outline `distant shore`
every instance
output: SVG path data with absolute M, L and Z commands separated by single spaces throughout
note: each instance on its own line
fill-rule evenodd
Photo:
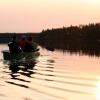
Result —
M 22 35 L 31 36 L 35 39 L 33 40 L 36 41 L 37 37 L 39 34 L 40 33 L 0 33 L 0 43 L 5 43 L 3 44 L 8 43 L 9 43 L 9 40 L 10 42 L 12 38 L 14 34 L 15 36 L 16 34 L 17 39 L 20 39 Z

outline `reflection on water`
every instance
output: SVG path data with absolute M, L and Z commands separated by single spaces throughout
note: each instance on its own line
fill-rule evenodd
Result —
M 22 74 L 28 76 L 26 77 L 31 77 L 31 74 L 35 73 L 30 70 L 34 70 L 34 69 L 36 62 L 35 60 L 29 60 L 27 61 L 20 62 L 20 63 L 16 61 L 17 62 L 10 62 L 9 69 L 10 71 L 11 69 L 11 74 L 12 78 L 15 78 L 17 76 L 13 74 L 17 73 Z
M 71 54 L 77 54 L 82 55 L 95 56 L 100 57 L 100 42 L 96 41 L 91 41 L 91 42 L 84 40 L 83 43 L 78 43 L 80 42 L 76 43 L 73 43 L 72 40 L 70 41 L 71 43 L 66 42 L 68 43 L 63 43 L 65 42 L 58 44 L 60 43 L 53 43 L 52 45 L 47 43 L 48 44 L 43 43 L 43 44 L 40 43 L 42 46 L 43 47 L 50 51 L 52 51 L 52 48 L 54 52 L 55 49 L 63 52 L 64 53 L 68 53 L 69 52 Z
M 70 55 L 69 53 L 64 54 L 58 51 L 53 52 L 41 49 L 40 53 L 42 54 L 38 57 L 31 59 L 27 59 L 20 61 L 15 61 L 13 60 L 9 61 L 5 61 L 2 59 L 2 55 L 0 52 L 1 57 L 0 66 L 0 100 L 100 100 L 100 58 L 98 57 L 92 57 L 84 55 L 78 55 L 74 54 Z M 3 45 L 4 49 L 7 49 L 5 45 Z

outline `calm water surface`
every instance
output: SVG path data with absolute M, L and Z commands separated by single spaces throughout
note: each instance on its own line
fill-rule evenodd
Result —
M 0 100 L 100 100 L 100 58 L 98 57 L 90 57 L 88 56 L 75 54 L 71 55 L 69 53 L 63 54 L 64 53 L 58 51 L 52 52 L 41 49 L 40 51 L 41 55 L 31 61 L 24 62 L 23 64 L 19 65 L 17 64 L 19 63 L 12 63 L 14 64 L 4 61 L 3 59 L 1 51 L 5 49 L 9 49 L 7 47 L 7 45 L 0 45 Z

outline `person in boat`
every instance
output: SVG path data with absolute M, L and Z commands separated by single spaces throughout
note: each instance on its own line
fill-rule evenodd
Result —
M 22 52 L 22 50 L 18 44 L 16 40 L 16 36 L 13 36 L 12 39 L 12 41 L 8 43 L 8 45 L 10 53 L 18 53 Z
M 24 34 L 18 42 L 19 45 L 24 52 L 27 42 L 27 40 L 25 35 Z
M 24 52 L 35 52 L 37 48 L 37 44 L 34 42 L 33 41 L 32 37 L 28 37 L 27 40 L 25 47 Z

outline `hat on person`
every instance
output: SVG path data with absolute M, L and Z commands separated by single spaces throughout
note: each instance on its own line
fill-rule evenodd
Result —
M 22 39 L 27 37 L 24 35 L 21 36 Z

